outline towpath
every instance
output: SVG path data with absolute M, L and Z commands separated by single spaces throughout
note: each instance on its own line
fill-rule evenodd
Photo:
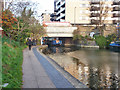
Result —
M 37 47 L 33 47 L 31 51 L 28 50 L 28 48 L 23 51 L 23 66 L 22 64 L 23 72 L 23 84 L 22 88 L 74 88 L 74 87 L 61 73 L 57 70 L 53 66 L 46 58 L 37 51 Z

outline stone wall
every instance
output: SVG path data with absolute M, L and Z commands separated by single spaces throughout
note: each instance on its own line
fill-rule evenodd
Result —
M 92 30 L 93 29 L 95 28 L 92 26 L 82 26 L 78 25 L 77 27 L 79 27 L 77 29 L 79 34 L 83 36 L 89 35 L 89 34 Z
M 78 27 L 77 31 L 80 35 L 85 36 L 91 34 L 89 33 L 94 31 L 93 28 L 94 30 L 95 26 L 85 26 L 79 25 L 76 27 Z M 116 29 L 117 30 L 115 26 L 111 25 L 107 25 L 103 33 L 104 36 L 107 36 L 111 34 L 116 33 Z
M 109 25 L 107 26 L 106 27 L 104 31 L 104 36 L 107 36 L 114 33 L 117 33 L 117 30 L 115 26 Z

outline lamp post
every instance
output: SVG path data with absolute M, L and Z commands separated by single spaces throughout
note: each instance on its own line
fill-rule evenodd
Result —
M 76 7 L 74 7 L 74 25 L 75 27 L 76 17 Z

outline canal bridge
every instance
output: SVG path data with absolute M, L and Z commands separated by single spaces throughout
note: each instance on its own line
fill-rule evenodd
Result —
M 46 31 L 46 36 L 42 37 L 42 42 L 41 42 L 43 45 L 43 40 L 46 39 L 52 40 L 58 38 L 56 39 L 62 40 L 63 44 L 66 45 L 74 43 L 72 41 L 73 37 L 73 33 L 75 29 L 76 31 L 77 27 L 73 27 L 73 26 L 69 24 L 71 23 L 65 22 L 48 22 L 43 24 L 44 28 Z

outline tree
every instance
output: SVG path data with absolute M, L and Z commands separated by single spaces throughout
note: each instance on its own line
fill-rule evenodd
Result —
M 92 13 L 91 13 L 90 17 L 91 15 L 92 20 L 91 20 L 93 24 L 95 24 L 97 29 L 99 30 L 101 36 L 102 34 L 103 36 L 103 31 L 105 27 L 106 19 L 108 17 L 109 13 L 107 13 L 113 9 L 107 6 L 109 5 L 106 6 L 105 3 L 106 5 L 106 1 L 99 0 L 101 1 L 95 1 L 97 2 L 93 1 L 93 3 L 91 0 L 90 5 L 91 5 L 89 9 Z M 94 5 L 98 4 L 97 5 L 97 6 Z M 96 19 L 93 19 L 94 18 Z
M 16 25 L 17 21 L 17 20 L 14 16 L 10 10 L 7 9 L 1 13 L 3 14 L 1 15 L 0 16 L 3 16 L 1 17 L 0 18 L 2 18 L 2 22 L 0 23 L 2 23 L 2 27 L 5 31 L 7 35 L 13 32 L 12 30 L 16 27 L 13 26 Z
M 36 39 L 40 38 L 41 37 L 46 33 L 43 27 L 43 25 L 42 27 L 39 23 L 37 24 L 38 23 L 30 25 L 29 29 L 32 31 L 30 32 L 34 35 L 32 37 Z

